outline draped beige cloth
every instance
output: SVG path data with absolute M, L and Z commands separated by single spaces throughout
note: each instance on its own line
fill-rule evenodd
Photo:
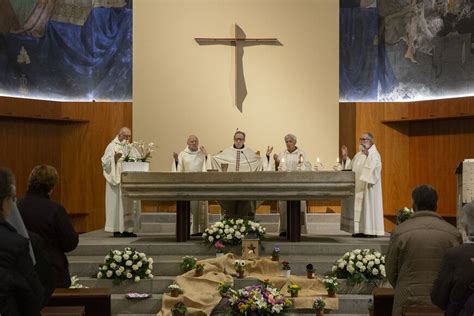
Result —
M 167 294 L 163 295 L 162 309 L 156 316 L 172 316 L 171 309 L 177 302 L 183 302 L 186 306 L 188 310 L 186 315 L 210 315 L 214 308 L 220 302 L 221 297 L 218 291 L 219 282 L 225 282 L 233 284 L 233 279 L 232 274 L 236 274 L 233 264 L 235 260 L 240 258 L 231 253 L 224 256 L 199 261 L 199 263 L 204 263 L 204 275 L 196 278 L 194 270 L 185 273 L 176 277 L 175 281 L 182 288 L 183 292 L 179 297 L 175 298 Z M 298 309 L 311 308 L 315 297 L 321 296 L 325 300 L 327 309 L 338 309 L 338 298 L 327 298 L 327 292 L 322 282 L 317 279 L 308 279 L 302 276 L 291 276 L 288 278 L 282 276 L 281 264 L 270 260 L 270 258 L 259 258 L 259 259 L 247 261 L 245 276 L 247 278 L 255 278 L 261 280 L 268 280 L 281 290 L 282 294 L 290 296 L 287 290 L 287 286 L 292 283 L 300 285 L 302 288 L 297 298 L 292 298 L 294 308 Z

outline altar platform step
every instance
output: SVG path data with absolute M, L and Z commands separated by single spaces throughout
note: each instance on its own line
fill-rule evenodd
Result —
M 280 259 L 283 261 L 285 260 L 290 262 L 293 274 L 302 275 L 306 275 L 306 266 L 309 262 L 313 264 L 318 274 L 330 272 L 333 264 L 339 257 L 335 255 L 330 256 L 320 255 L 316 256 L 300 255 L 290 255 L 292 256 L 282 255 Z M 71 275 L 86 276 L 93 276 L 97 274 L 99 265 L 103 263 L 104 256 L 69 256 L 69 269 Z M 180 265 L 182 261 L 182 256 L 170 255 L 164 256 L 150 256 L 154 259 L 153 268 L 153 274 L 157 276 L 175 276 L 182 273 Z M 205 259 L 216 256 L 199 256 L 198 259 Z
M 112 314 L 118 314 L 130 316 L 130 314 L 152 314 L 156 315 L 157 312 L 161 310 L 162 295 L 158 294 L 153 294 L 150 298 L 142 300 L 130 300 L 125 297 L 125 294 L 112 294 L 111 299 L 111 304 Z M 372 295 L 339 295 L 339 309 L 330 314 L 331 315 L 347 314 L 353 316 L 359 314 L 365 314 L 368 310 L 368 302 Z M 310 314 L 311 310 L 292 311 L 290 309 L 288 314 L 294 314 L 301 315 Z M 226 315 L 223 311 L 217 310 L 211 315 L 220 316 Z M 314 316 L 314 310 L 312 314 Z
M 317 234 L 339 235 L 348 235 L 348 234 L 340 230 L 340 214 L 336 213 L 311 213 L 307 215 L 308 234 L 316 235 Z M 141 218 L 142 224 L 140 232 L 143 233 L 168 234 L 174 234 L 176 230 L 176 213 L 143 213 Z M 255 220 L 265 227 L 266 227 L 268 233 L 278 233 L 279 213 L 271 213 L 269 214 L 256 214 Z M 209 214 L 209 221 L 211 225 L 221 219 L 221 214 Z

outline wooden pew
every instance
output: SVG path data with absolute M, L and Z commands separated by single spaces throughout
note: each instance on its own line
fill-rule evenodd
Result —
M 41 312 L 41 316 L 85 316 L 85 307 L 83 306 L 45 306 Z
M 374 302 L 373 300 L 374 306 L 374 316 L 390 316 L 392 313 L 393 304 L 394 296 L 394 288 L 376 288 L 373 290 Z
M 111 290 L 107 288 L 81 288 L 79 289 L 56 289 L 47 305 L 50 306 L 83 306 L 85 309 L 85 316 L 111 316 Z
M 409 306 L 407 307 L 403 307 L 401 311 L 402 312 L 402 316 L 443 316 L 445 315 L 444 311 L 434 306 Z

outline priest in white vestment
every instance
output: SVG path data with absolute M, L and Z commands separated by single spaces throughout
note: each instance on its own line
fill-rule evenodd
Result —
M 278 155 L 274 154 L 275 170 L 280 171 L 287 171 L 291 172 L 296 171 L 311 171 L 312 167 L 310 161 L 303 150 L 302 150 L 296 146 L 297 138 L 294 134 L 287 134 L 284 139 L 287 149 Z M 287 224 L 287 201 L 278 201 L 278 208 L 280 215 L 279 228 L 280 236 L 286 236 Z M 302 227 L 301 233 L 307 234 L 307 205 L 306 201 L 301 201 L 300 212 L 301 210 Z
M 224 165 L 226 166 L 228 172 L 250 172 L 270 170 L 270 155 L 274 147 L 267 147 L 266 157 L 262 158 L 253 150 L 245 146 L 245 133 L 241 131 L 237 131 L 234 135 L 234 145 L 217 154 L 210 157 L 212 169 L 216 169 L 222 171 Z M 253 219 L 255 214 L 256 206 L 256 201 L 218 201 L 221 206 L 223 207 L 225 216 L 233 218 L 244 218 Z
M 198 137 L 194 135 L 189 135 L 186 148 L 178 154 L 174 152 L 174 161 L 172 167 L 172 172 L 207 172 L 207 152 L 203 146 L 199 147 L 199 141 Z M 208 201 L 190 201 L 191 223 L 191 234 L 198 234 L 203 232 L 207 228 L 209 223 L 208 216 Z
M 343 204 L 341 219 L 341 229 L 353 234 L 354 237 L 366 237 L 383 236 L 385 233 L 384 228 L 383 205 L 382 197 L 381 174 L 382 165 L 381 158 L 373 139 L 373 135 L 367 132 L 363 134 L 360 140 L 360 152 L 352 159 L 352 169 L 355 173 L 355 195 L 353 199 L 347 199 L 344 203 L 353 203 L 353 209 Z
M 348 150 L 346 145 L 342 145 L 341 148 L 341 165 L 343 170 L 350 170 L 352 166 L 351 165 L 351 160 L 348 154 Z
M 140 212 L 135 208 L 139 208 L 139 204 L 122 198 L 121 185 L 122 159 L 124 147 L 131 139 L 131 132 L 129 128 L 123 126 L 118 134 L 107 147 L 101 160 L 103 169 L 103 174 L 106 180 L 105 206 L 106 214 L 105 232 L 112 232 L 114 237 L 137 237 L 133 232 L 135 222 L 134 215 Z M 133 157 L 133 152 L 129 154 Z

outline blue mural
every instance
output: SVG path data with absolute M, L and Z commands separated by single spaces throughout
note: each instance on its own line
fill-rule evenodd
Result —
M 4 95 L 57 100 L 71 100 L 90 101 L 95 100 L 128 101 L 132 100 L 132 2 L 123 0 L 0 0 L 0 69 L 0 94 Z
M 431 99 L 474 95 L 474 30 L 474 0 L 340 0 L 340 101 L 405 101 Z

